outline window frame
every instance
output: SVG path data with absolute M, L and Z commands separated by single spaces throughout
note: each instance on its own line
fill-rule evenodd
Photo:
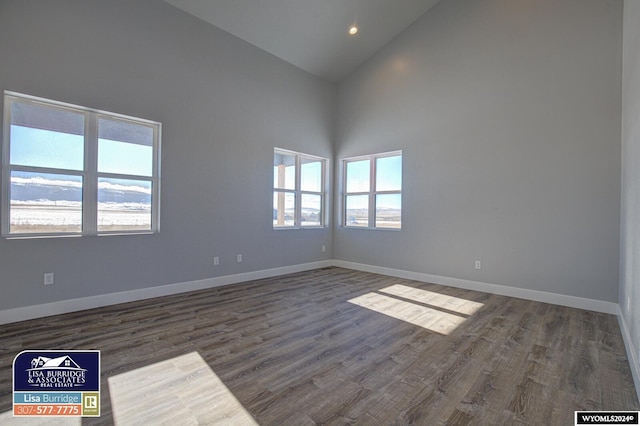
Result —
M 327 228 L 329 222 L 327 212 L 327 191 L 326 187 L 328 164 L 329 160 L 326 158 L 310 154 L 274 147 L 273 155 L 278 154 L 295 157 L 295 182 L 294 189 L 278 188 L 275 184 L 275 176 L 273 176 L 274 185 L 272 191 L 272 196 L 279 192 L 286 194 L 288 193 L 293 194 L 295 199 L 294 210 L 295 215 L 294 224 L 289 226 L 285 225 L 281 226 L 272 225 L 273 230 L 312 229 L 320 229 Z M 303 159 L 310 160 L 313 162 L 317 161 L 321 163 L 321 185 L 320 192 L 304 190 L 301 189 L 302 183 L 302 170 L 301 168 Z M 320 196 L 320 225 L 302 225 L 302 195 L 311 195 Z
M 4 90 L 2 148 L 0 202 L 0 235 L 5 239 L 24 238 L 49 238 L 87 236 L 153 234 L 160 233 L 160 160 L 162 123 L 154 121 L 43 98 Z M 51 167 L 12 165 L 10 159 L 12 104 L 17 102 L 25 104 L 41 106 L 61 111 L 68 111 L 84 116 L 83 143 L 83 164 L 82 171 Z M 10 232 L 10 219 L 11 203 L 10 196 L 11 174 L 15 171 L 68 175 L 82 177 L 82 189 L 81 230 L 77 232 L 50 232 L 26 233 Z M 152 176 L 133 175 L 118 173 L 98 172 L 98 149 L 99 145 L 98 124 L 99 119 L 105 119 L 149 127 L 153 130 L 152 151 Z M 128 230 L 124 229 L 105 231 L 98 231 L 98 178 L 139 180 L 149 182 L 151 186 L 151 225 L 149 230 Z
M 382 153 L 372 154 L 345 158 L 341 160 L 341 173 L 342 181 L 341 190 L 342 194 L 341 199 L 341 224 L 344 228 L 353 229 L 375 230 L 402 231 L 402 178 L 403 150 L 397 150 Z M 401 156 L 401 182 L 399 190 L 388 190 L 378 191 L 376 175 L 378 159 L 397 156 Z M 397 194 L 401 196 L 400 207 L 400 223 L 399 227 L 376 226 L 376 200 L 378 195 L 393 195 Z M 347 167 L 349 163 L 355 162 L 369 160 L 369 191 L 356 191 L 348 192 L 347 189 L 348 182 Z M 367 226 L 357 226 L 348 224 L 347 205 L 347 198 L 350 196 L 368 196 L 368 205 Z

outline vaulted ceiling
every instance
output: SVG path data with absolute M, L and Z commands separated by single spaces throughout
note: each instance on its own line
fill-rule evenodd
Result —
M 422 15 L 440 0 L 163 0 L 258 47 L 312 74 L 332 82 L 340 81 Z M 349 28 L 355 24 L 359 30 L 356 35 L 349 35 Z

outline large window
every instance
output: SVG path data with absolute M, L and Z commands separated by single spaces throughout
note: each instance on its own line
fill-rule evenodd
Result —
M 2 208 L 1 213 L 2 235 L 10 237 L 30 236 L 85 235 L 158 232 L 159 228 L 159 177 L 160 123 L 89 109 L 5 91 L 4 112 L 4 135 L 2 149 Z
M 275 148 L 274 153 L 273 228 L 280 228 L 321 227 L 326 226 L 326 222 L 324 218 L 325 206 L 324 175 L 325 177 L 326 160 L 318 157 Z
M 402 151 L 345 159 L 343 163 L 343 224 L 347 227 L 390 229 L 401 229 L 402 171 Z

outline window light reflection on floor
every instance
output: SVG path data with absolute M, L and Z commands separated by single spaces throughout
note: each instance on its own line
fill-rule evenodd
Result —
M 155 424 L 196 425 L 200 424 L 233 425 L 259 425 L 196 351 L 108 378 L 114 424 Z
M 10 426 L 14 425 L 19 426 L 82 426 L 82 418 L 78 417 L 13 417 L 13 411 L 8 411 L 0 414 L 0 425 L 6 426 Z
M 400 297 L 408 300 L 404 300 L 374 292 L 370 292 L 347 301 L 351 303 L 421 327 L 447 336 L 466 320 L 467 316 L 476 312 L 483 304 L 475 302 L 401 285 L 394 285 L 380 290 L 382 292 Z M 423 304 L 429 305 L 449 311 L 460 312 L 460 315 L 425 306 Z M 421 304 L 409 301 L 413 300 Z
M 466 315 L 471 315 L 478 311 L 485 304 L 456 297 L 434 292 L 399 284 L 397 284 L 378 290 L 381 292 L 401 297 L 425 304 Z

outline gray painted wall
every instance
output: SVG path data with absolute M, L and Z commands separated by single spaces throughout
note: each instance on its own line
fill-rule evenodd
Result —
M 620 296 L 619 301 L 634 347 L 636 360 L 640 360 L 640 168 L 640 26 L 640 2 L 627 0 L 624 4 L 623 79 L 622 158 L 622 202 Z
M 0 240 L 0 310 L 62 300 L 182 282 L 316 261 L 331 258 L 331 230 L 273 231 L 271 223 L 273 146 L 332 157 L 332 122 L 336 88 L 224 32 L 202 22 L 158 0 L 61 0 L 4 0 L 0 2 L 0 88 L 163 122 L 161 234 L 157 235 L 25 240 Z M 43 287 L 43 273 L 55 272 L 55 285 Z M 221 265 L 214 268 L 212 258 L 220 255 Z M 234 262 L 237 253 L 243 254 L 243 263 Z M 322 244 L 330 249 L 322 254 Z
M 157 0 L 60 0 L 1 0 L 0 5 L 0 88 L 163 122 L 162 231 L 159 235 L 0 241 L 0 310 L 80 297 L 130 290 L 330 259 L 335 259 L 608 301 L 617 301 L 620 210 L 620 155 L 622 2 L 610 0 L 448 0 L 442 1 L 337 88 Z M 405 151 L 403 231 L 398 232 L 343 229 L 273 231 L 270 222 L 273 146 L 334 158 L 400 149 Z M 56 273 L 56 285 L 42 286 L 44 272 Z M 473 270 L 475 259 L 483 260 L 483 270 Z M 214 268 L 211 257 L 220 255 L 222 264 Z M 244 263 L 235 263 L 235 254 L 243 253 Z
M 342 260 L 463 279 L 614 302 L 618 300 L 620 200 L 620 154 L 622 2 L 597 0 L 549 0 L 527 1 L 499 0 L 445 0 L 438 4 L 338 87 L 336 158 L 400 149 L 404 150 L 403 227 L 401 232 L 335 228 L 334 233 L 334 257 Z M 475 259 L 482 260 L 482 270 L 474 270 Z

